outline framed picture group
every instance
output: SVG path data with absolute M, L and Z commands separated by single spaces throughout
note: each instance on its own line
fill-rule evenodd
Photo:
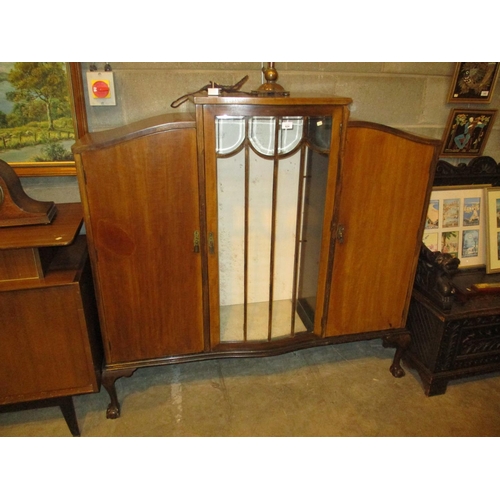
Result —
M 479 183 L 472 165 L 481 157 L 494 125 L 497 110 L 486 107 L 473 108 L 478 104 L 490 104 L 492 100 L 500 68 L 500 63 L 494 62 L 468 63 L 456 63 L 447 102 L 461 104 L 455 109 L 451 109 L 443 134 L 440 157 L 472 158 L 471 171 L 461 178 L 453 173 L 456 185 L 444 186 L 439 183 L 431 194 L 424 231 L 423 242 L 429 250 L 450 254 L 460 260 L 460 267 L 485 266 L 487 273 L 500 272 L 500 187 L 492 187 L 494 184 Z M 453 165 L 443 162 L 457 172 Z M 497 185 L 496 181 L 484 179 Z M 460 163 L 464 168 L 468 165 Z M 468 181 L 462 185 L 464 179 Z
M 463 107 L 451 110 L 448 119 L 442 138 L 443 143 L 441 157 L 472 157 L 481 156 L 493 126 L 497 110 L 491 109 L 471 109 Z M 498 76 L 500 62 L 484 62 L 468 63 L 457 63 L 448 96 L 448 103 L 473 104 L 487 104 L 491 102 Z
M 474 185 L 472 186 L 455 186 L 439 188 L 432 191 L 427 214 L 423 238 L 423 243 L 431 250 L 449 254 L 460 259 L 460 268 L 470 267 L 485 266 L 487 273 L 495 273 L 500 272 L 500 187 L 492 187 L 488 185 Z
M 423 242 L 431 250 L 449 254 L 460 259 L 462 267 L 485 265 L 485 226 L 484 193 L 485 186 L 472 186 L 467 188 L 461 187 L 444 188 L 432 191 L 424 232 Z

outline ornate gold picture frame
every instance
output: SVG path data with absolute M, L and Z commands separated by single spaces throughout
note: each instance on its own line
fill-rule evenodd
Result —
M 12 166 L 18 176 L 30 177 L 49 176 L 71 176 L 76 175 L 75 163 L 70 153 L 59 145 L 62 139 L 71 144 L 87 132 L 87 120 L 80 63 L 0 63 L 11 72 L 15 69 L 15 74 L 10 74 L 8 79 L 4 77 L 1 82 L 6 85 L 12 106 L 16 106 L 16 114 L 23 119 L 16 120 L 2 112 L 0 128 L 0 157 Z M 52 158 L 46 158 L 42 155 L 30 153 L 30 157 L 22 151 L 24 145 L 32 145 L 31 149 L 39 151 L 43 147 L 52 152 Z M 61 107 L 66 106 L 66 111 L 58 127 L 52 123 L 53 107 Z M 39 112 L 45 108 L 49 120 L 44 126 L 36 119 Z M 23 70 L 30 82 L 23 85 Z M 57 88 L 57 92 L 51 89 L 52 82 Z M 3 149 L 6 155 L 1 155 Z M 10 151 L 10 157 L 6 154 Z

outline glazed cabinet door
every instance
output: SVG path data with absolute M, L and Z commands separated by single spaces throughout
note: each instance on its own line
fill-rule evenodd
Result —
M 342 140 L 342 124 L 347 109 L 341 106 L 242 106 L 206 105 L 197 113 L 202 114 L 207 208 L 207 249 L 210 315 L 210 344 L 216 349 L 250 348 L 257 345 L 284 342 L 302 334 L 321 335 L 330 234 L 339 163 L 339 153 Z
M 131 136 L 89 145 L 76 155 L 86 215 L 85 219 L 94 269 L 107 364 L 130 362 L 203 351 L 203 321 L 201 255 L 199 244 L 200 223 L 196 133 L 194 121 L 190 127 L 152 128 Z
M 332 270 L 326 336 L 332 336 L 404 328 L 422 237 L 423 227 L 431 188 L 439 141 L 424 139 L 387 127 L 370 123 L 354 122 L 348 126 L 340 193 L 337 200 L 337 211 L 334 246 L 332 254 Z

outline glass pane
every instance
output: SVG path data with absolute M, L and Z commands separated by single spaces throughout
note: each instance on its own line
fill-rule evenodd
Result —
M 303 125 L 304 119 L 301 117 L 285 117 L 280 119 L 279 128 L 279 143 L 278 154 L 284 154 L 290 152 L 298 145 L 302 138 L 303 130 Z
M 252 151 L 250 155 L 249 176 L 248 246 L 248 303 L 251 304 L 248 315 L 248 340 L 266 340 L 268 335 L 268 305 L 270 289 L 270 266 L 271 244 L 272 209 L 273 171 L 273 160 L 261 158 Z
M 332 118 L 329 116 L 322 117 L 310 117 L 308 124 L 308 133 L 307 133 L 310 143 L 320 149 L 327 150 L 330 148 L 332 124 Z
M 316 301 L 323 226 L 329 159 L 327 155 L 309 149 L 307 158 L 306 171 L 306 182 L 304 186 L 302 235 L 300 270 L 298 289 L 298 300 L 301 316 L 304 321 L 314 322 L 316 310 Z
M 221 116 L 216 118 L 216 154 L 228 154 L 237 149 L 243 141 L 245 136 L 245 121 L 244 117 Z
M 276 117 L 253 117 L 250 121 L 250 140 L 254 148 L 263 155 L 274 155 L 275 139 L 275 131 Z
M 292 329 L 293 302 L 294 290 L 293 291 L 297 230 L 297 222 L 299 197 L 299 183 L 303 181 L 300 176 L 300 151 L 295 154 L 279 162 L 278 183 L 276 210 L 276 222 L 275 255 L 273 297 L 274 301 L 272 328 L 272 337 L 276 338 L 291 334 Z M 297 316 L 293 325 L 293 332 L 306 331 L 305 327 Z
M 220 311 L 221 333 L 221 340 L 225 341 L 234 340 L 243 340 L 243 307 L 232 307 L 236 304 L 243 304 L 244 300 L 243 276 L 244 268 L 244 203 L 245 193 L 244 188 L 245 184 L 244 155 L 243 151 L 232 157 L 217 160 L 218 213 L 218 238 L 219 272 Z

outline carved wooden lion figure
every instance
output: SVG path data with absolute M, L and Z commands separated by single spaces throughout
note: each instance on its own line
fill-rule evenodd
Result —
M 422 245 L 421 251 L 421 255 L 424 259 L 430 272 L 428 278 L 434 282 L 430 285 L 443 296 L 448 296 L 454 293 L 454 286 L 452 281 L 452 277 L 458 269 L 460 262 L 460 260 L 448 253 L 437 252 L 433 252 L 424 245 Z

